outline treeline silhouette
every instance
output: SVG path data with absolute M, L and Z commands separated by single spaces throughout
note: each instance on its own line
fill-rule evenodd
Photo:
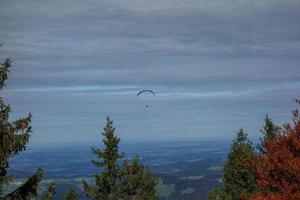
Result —
M 280 127 L 276 126 L 267 115 L 265 119 L 265 124 L 261 132 L 260 144 L 255 147 L 249 139 L 243 129 L 240 129 L 233 141 L 228 157 L 227 162 L 224 167 L 223 188 L 213 188 L 206 197 L 210 200 L 300 200 L 300 118 L 298 108 L 292 112 L 292 123 L 287 123 Z M 124 154 L 119 152 L 119 146 L 120 139 L 115 134 L 115 128 L 112 121 L 108 116 L 102 135 L 103 137 L 104 149 L 92 148 L 92 152 L 97 158 L 91 162 L 97 167 L 101 168 L 101 172 L 95 174 L 94 178 L 95 182 L 91 184 L 83 180 L 82 183 L 82 188 L 85 193 L 90 199 L 101 200 L 159 200 L 159 195 L 156 189 L 158 182 L 156 178 L 152 176 L 148 168 L 139 162 L 138 155 L 130 161 L 126 159 Z M 12 177 L 7 172 L 9 165 L 9 159 L 25 150 L 30 137 L 31 129 L 31 121 L 32 117 L 30 113 L 25 117 L 12 122 L 8 121 L 11 110 L 10 106 L 5 104 L 4 99 L 0 96 L 0 196 L 0 200 L 28 200 L 32 199 L 49 200 L 53 199 L 55 192 L 55 182 L 49 183 L 47 191 L 43 194 L 38 195 L 38 186 L 42 179 L 43 170 L 39 169 L 20 186 L 16 189 L 12 191 L 5 190 L 12 182 Z M 0 71 L 0 90 L 2 90 L 8 77 L 10 67 L 12 62 L 9 57 L 1 64 Z M 64 196 L 63 200 L 78 200 L 79 198 L 74 190 L 70 190 Z M 295 100 L 299 107 L 300 100 Z

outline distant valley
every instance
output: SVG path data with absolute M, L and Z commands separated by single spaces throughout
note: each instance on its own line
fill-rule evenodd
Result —
M 205 142 L 194 141 L 192 142 L 169 142 L 151 143 L 121 144 L 120 150 L 125 153 L 128 158 L 139 155 L 140 161 L 150 168 L 151 172 L 159 179 L 158 189 L 161 200 L 189 200 L 204 199 L 208 191 L 215 187 L 222 187 L 221 179 L 223 166 L 226 160 L 226 156 L 229 149 L 231 141 Z M 55 180 L 57 185 L 57 189 L 55 199 L 61 199 L 65 191 L 71 188 L 75 189 L 82 199 L 87 199 L 81 189 L 81 181 L 84 179 L 93 182 L 93 175 L 100 171 L 92 165 L 90 161 L 94 158 L 91 152 L 91 147 L 82 147 L 54 148 L 37 148 L 29 149 L 12 159 L 10 166 L 11 171 L 16 179 L 15 183 L 17 184 L 39 167 L 44 168 L 44 179 L 41 190 L 45 188 L 48 182 Z

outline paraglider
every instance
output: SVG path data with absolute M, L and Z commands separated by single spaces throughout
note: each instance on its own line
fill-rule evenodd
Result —
M 151 90 L 140 90 L 142 91 L 138 92 L 136 96 L 138 97 L 144 94 L 145 93 L 151 94 L 151 95 L 155 96 L 155 92 L 154 92 Z M 145 108 L 149 108 L 149 105 L 145 105 Z

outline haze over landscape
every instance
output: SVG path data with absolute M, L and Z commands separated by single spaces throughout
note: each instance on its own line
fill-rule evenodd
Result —
M 98 138 L 106 116 L 111 116 L 117 128 L 117 134 L 125 142 L 199 140 L 231 140 L 237 129 L 243 127 L 250 134 L 250 138 L 257 139 L 265 114 L 269 114 L 276 123 L 285 122 L 293 105 L 291 100 L 300 90 L 300 59 L 300 29 L 299 24 L 300 12 L 300 2 L 296 0 L 227 1 L 181 0 L 148 0 L 57 1 L 16 1 L 2 0 L 0 8 L 0 42 L 4 44 L 0 50 L 1 56 L 13 58 L 13 68 L 3 95 L 13 108 L 12 118 L 17 118 L 29 112 L 33 113 L 33 134 L 30 145 L 62 146 L 67 145 L 92 144 Z M 135 94 L 142 89 L 150 89 L 156 92 L 156 97 L 137 98 Z

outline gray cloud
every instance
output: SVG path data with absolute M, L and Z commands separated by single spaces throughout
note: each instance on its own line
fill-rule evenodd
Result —
M 243 123 L 252 131 L 258 131 L 261 118 L 266 112 L 273 114 L 278 122 L 285 121 L 283 112 L 290 109 L 290 99 L 299 93 L 300 55 L 300 29 L 298 21 L 300 17 L 300 2 L 296 0 L 263 0 L 259 1 L 237 0 L 152 0 L 110 0 L 20 1 L 2 0 L 0 8 L 0 42 L 5 44 L 0 49 L 1 57 L 12 56 L 14 62 L 5 96 L 16 108 L 17 114 L 25 114 L 27 109 L 37 114 L 37 132 L 44 132 L 36 141 L 45 142 L 50 133 L 47 121 L 58 124 L 55 131 L 73 132 L 78 137 L 87 125 L 92 126 L 88 131 L 93 132 L 99 114 L 103 120 L 108 113 L 117 119 L 125 137 L 134 138 L 139 134 L 126 124 L 136 122 L 137 129 L 146 132 L 139 137 L 146 137 L 151 132 L 158 140 L 160 131 L 166 132 L 165 139 L 173 135 L 179 138 L 185 138 L 181 133 L 187 130 L 186 137 L 215 138 L 221 131 L 225 138 Z M 161 94 L 155 104 L 153 113 L 149 116 L 142 110 L 143 104 L 129 97 L 141 88 L 155 88 Z M 209 129 L 215 121 L 214 115 L 219 115 L 220 128 Z M 68 131 L 66 127 L 74 122 L 78 125 Z M 64 141 L 71 137 L 66 132 Z M 245 108 L 242 102 L 247 102 L 249 107 Z M 199 127 L 199 120 L 206 122 Z M 87 135 L 88 141 L 95 136 Z M 202 114 L 201 110 L 212 115 Z M 220 105 L 220 99 L 226 101 Z M 148 125 L 149 120 L 154 124 Z M 64 123 L 57 119 L 64 119 Z

